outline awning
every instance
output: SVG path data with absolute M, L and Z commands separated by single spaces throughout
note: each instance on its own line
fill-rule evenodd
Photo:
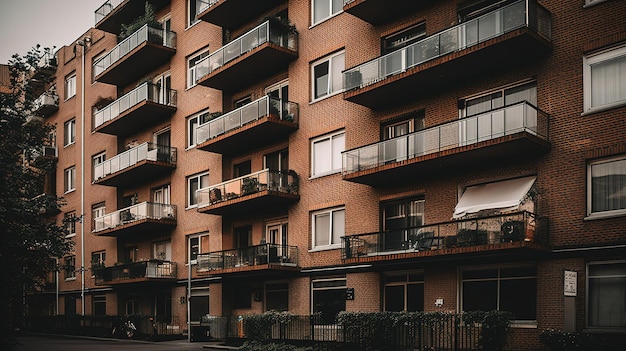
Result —
M 455 208 L 453 218 L 457 219 L 469 214 L 478 212 L 483 210 L 494 209 L 502 211 L 507 211 L 516 210 L 520 205 L 525 196 L 530 190 L 537 177 L 532 176 L 526 177 L 468 187 L 463 194 Z

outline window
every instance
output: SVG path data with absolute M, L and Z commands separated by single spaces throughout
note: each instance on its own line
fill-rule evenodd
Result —
M 469 98 L 463 99 L 459 101 L 459 118 L 472 116 L 521 102 L 526 101 L 536 106 L 537 102 L 537 89 L 536 82 L 532 82 L 501 88 Z
M 312 78 L 312 100 L 315 101 L 339 92 L 343 89 L 343 77 L 342 72 L 345 67 L 345 53 L 341 51 L 312 64 L 311 72 Z
M 414 312 L 424 311 L 424 281 L 423 274 L 409 273 L 411 274 L 392 275 L 385 277 L 384 296 L 384 304 L 385 311 L 392 311 L 397 312 L 401 311 Z
M 426 36 L 426 29 L 424 23 L 420 23 L 387 36 L 382 39 L 382 47 L 381 54 L 384 55 L 394 51 L 398 50 L 416 42 Z
M 198 126 L 207 122 L 209 118 L 209 110 L 203 111 L 195 115 L 188 118 L 187 123 L 188 128 L 187 135 L 188 136 L 187 141 L 187 148 L 191 148 L 196 146 L 198 142 L 202 142 L 205 140 L 198 140 L 197 135 L 197 128 Z
M 236 178 L 252 173 L 251 168 L 251 160 L 247 160 L 240 163 L 236 164 L 233 165 L 233 177 Z
M 74 72 L 65 77 L 65 86 L 64 84 L 65 90 L 65 100 L 67 100 L 71 98 L 76 95 L 76 73 Z
M 165 241 L 161 242 L 158 242 L 153 244 L 153 251 L 152 253 L 153 259 L 165 261 L 171 261 L 171 242 L 169 241 Z
M 187 58 L 187 64 L 188 68 L 187 75 L 187 88 L 190 88 L 196 85 L 196 80 L 202 77 L 197 71 L 197 64 L 203 59 L 209 55 L 209 50 L 207 49 Z M 189 0 L 192 1 L 194 0 Z
M 265 310 L 268 311 L 272 310 L 279 311 L 288 311 L 288 306 L 289 294 L 288 283 L 267 283 L 265 286 Z
M 583 62 L 584 109 L 584 112 L 589 112 L 626 104 L 626 46 L 623 45 L 617 48 L 584 57 Z
M 106 161 L 106 154 L 107 153 L 103 152 L 92 157 L 92 165 L 93 179 L 96 180 L 102 178 L 104 174 L 102 167 L 96 167 L 98 166 Z
M 311 314 L 319 313 L 320 315 L 321 324 L 332 324 L 336 323 L 336 318 L 339 312 L 346 310 L 346 277 L 329 277 L 329 278 L 312 279 L 312 305 Z
M 91 259 L 91 263 L 92 267 L 97 265 L 101 265 L 104 266 L 105 264 L 106 256 L 106 252 L 104 251 L 100 251 L 96 252 L 92 252 Z
M 64 146 L 68 146 L 75 143 L 76 133 L 76 119 L 72 119 L 64 123 Z
M 92 299 L 92 309 L 93 315 L 99 315 L 103 316 L 106 315 L 106 296 L 104 295 L 94 295 Z
M 246 248 L 251 246 L 252 242 L 252 226 L 245 226 L 243 227 L 234 228 L 233 235 L 233 248 Z
M 67 232 L 66 237 L 72 237 L 76 235 L 76 222 L 77 220 L 75 211 L 65 213 L 63 221 L 64 223 L 65 228 Z
M 198 254 L 206 253 L 209 252 L 209 235 L 205 233 L 206 234 L 201 234 L 190 236 L 188 240 L 189 240 L 188 244 L 189 250 L 189 261 L 193 264 L 197 264 L 197 258 Z
M 345 235 L 345 208 L 337 208 L 313 213 L 312 217 L 313 233 L 313 243 L 312 247 L 315 249 L 333 248 L 337 248 L 341 245 L 340 238 Z
M 588 166 L 587 188 L 588 190 L 588 215 L 593 217 L 599 215 L 621 215 L 626 214 L 626 174 L 626 156 L 619 157 L 592 162 Z
M 197 12 L 197 10 L 201 8 L 204 1 L 202 0 L 187 0 L 188 18 L 187 26 L 189 27 L 200 21 L 196 18 Z
M 312 177 L 322 176 L 334 173 L 340 172 L 342 167 L 342 157 L 341 153 L 345 150 L 345 131 L 340 131 L 335 133 L 329 134 L 312 140 L 312 158 L 311 162 L 312 168 Z
M 75 190 L 75 184 L 76 170 L 75 165 L 71 167 L 64 170 L 64 192 L 67 193 Z
M 208 187 L 209 173 L 205 171 L 205 173 L 198 174 L 187 178 L 188 192 L 187 207 L 197 207 L 198 201 L 197 190 Z
M 68 280 L 75 279 L 76 277 L 75 256 L 69 256 L 64 258 L 64 265 L 65 279 Z
M 626 328 L 626 261 L 617 261 L 615 262 L 598 262 L 590 263 L 587 268 L 587 284 L 589 292 L 588 297 L 587 326 L 592 327 L 617 328 Z
M 420 233 L 419 226 L 423 225 L 424 209 L 424 200 L 420 199 L 408 199 L 406 200 L 398 201 L 387 203 L 382 205 L 382 211 L 383 225 L 382 232 L 384 233 L 383 242 L 383 247 L 385 251 L 402 250 L 408 248 L 407 243 L 413 248 L 417 249 L 421 248 L 426 249 L 431 249 L 423 246 L 426 242 L 430 243 L 433 241 L 420 240 L 420 237 L 427 233 Z
M 313 24 L 316 24 L 325 20 L 338 13 L 343 11 L 343 0 L 312 0 L 312 12 Z
M 479 311 L 502 310 L 512 312 L 516 320 L 527 320 L 532 321 L 536 320 L 537 298 L 537 286 L 536 267 L 512 267 L 508 268 L 478 269 L 467 269 L 462 272 L 462 300 L 462 311 Z

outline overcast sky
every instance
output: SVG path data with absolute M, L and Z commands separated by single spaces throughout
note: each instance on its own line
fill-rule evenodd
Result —
M 14 53 L 24 56 L 34 45 L 40 44 L 44 47 L 60 47 L 71 43 L 95 24 L 95 10 L 103 4 L 106 0 L 0 0 L 0 64 L 6 64 Z

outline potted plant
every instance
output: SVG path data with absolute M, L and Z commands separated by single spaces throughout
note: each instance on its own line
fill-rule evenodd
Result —
M 258 179 L 249 177 L 243 179 L 242 182 L 241 190 L 243 195 L 245 195 L 253 193 L 258 191 L 258 188 L 259 184 Z
M 115 99 L 111 97 L 105 97 L 99 96 L 96 100 L 93 105 L 93 109 L 94 108 L 99 111 L 100 110 L 104 108 L 113 102 Z

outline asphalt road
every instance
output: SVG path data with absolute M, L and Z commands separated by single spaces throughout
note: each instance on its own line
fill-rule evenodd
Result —
M 224 348 L 216 347 L 210 347 L 209 343 L 198 342 L 194 343 L 190 343 L 184 340 L 156 342 L 95 338 L 88 338 L 57 336 L 26 335 L 18 337 L 18 341 L 20 344 L 17 349 L 19 351 L 91 351 L 129 350 L 134 351 L 140 350 L 161 351 L 194 351 L 203 350 L 207 351 L 214 350 L 219 350 L 224 351 Z

